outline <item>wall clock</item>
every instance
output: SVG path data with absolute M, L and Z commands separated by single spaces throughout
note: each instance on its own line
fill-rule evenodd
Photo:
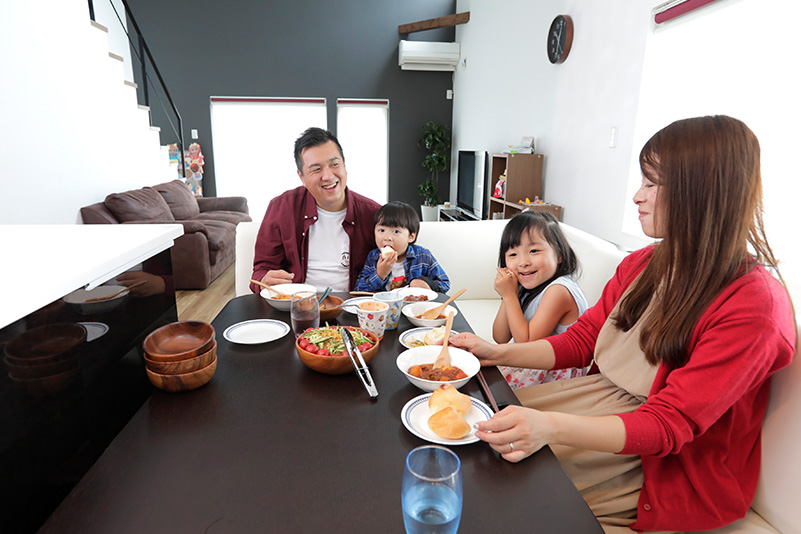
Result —
M 548 60 L 553 64 L 563 63 L 568 56 L 571 49 L 573 39 L 574 29 L 572 18 L 567 15 L 557 15 L 551 24 L 548 34 L 547 47 Z

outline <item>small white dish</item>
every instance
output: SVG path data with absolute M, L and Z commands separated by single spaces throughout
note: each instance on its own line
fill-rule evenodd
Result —
M 316 293 L 317 291 L 315 286 L 308 284 L 291 283 L 287 284 L 280 284 L 272 286 L 276 291 L 289 295 L 292 295 L 301 292 L 309 292 Z M 261 290 L 260 295 L 274 308 L 281 311 L 289 311 L 290 309 L 291 300 L 275 298 L 275 293 L 267 288 Z
M 373 301 L 374 299 L 369 296 L 365 297 L 355 297 L 347 300 L 343 302 L 342 306 L 343 310 L 349 313 L 353 314 L 357 314 L 357 308 L 360 303 L 363 302 Z
M 410 303 L 402 308 L 402 312 L 413 325 L 420 327 L 437 327 L 445 324 L 448 313 L 453 313 L 455 318 L 459 313 L 455 306 L 447 305 L 441 313 L 441 318 L 430 320 L 416 317 L 428 310 L 442 305 L 444 303 L 432 302 L 418 302 L 416 303 Z
M 273 341 L 282 337 L 290 331 L 289 325 L 281 321 L 270 319 L 257 319 L 237 323 L 228 327 L 223 334 L 224 338 L 232 343 L 245 344 L 259 344 Z
M 399 337 L 399 342 L 405 347 L 409 349 L 426 345 L 423 340 L 424 336 L 430 331 L 434 329 L 434 327 L 419 327 L 417 328 L 410 329 L 402 333 Z M 451 336 L 460 333 L 454 330 L 451 330 Z
M 101 337 L 106 334 L 109 330 L 108 325 L 98 322 L 77 322 L 81 325 L 87 330 L 87 336 L 86 341 L 90 342 Z
M 433 415 L 428 405 L 428 401 L 432 393 L 427 393 L 410 400 L 403 408 L 401 412 L 401 419 L 404 426 L 413 434 L 422 439 L 432 443 L 444 445 L 461 445 L 473 443 L 479 440 L 472 431 L 462 438 L 457 440 L 449 439 L 440 436 L 433 432 L 428 425 L 428 419 Z M 492 416 L 492 410 L 484 403 L 470 396 L 472 406 L 470 411 L 465 418 L 471 428 L 476 423 L 489 420 Z
M 471 378 L 477 374 L 481 367 L 478 358 L 469 352 L 455 347 L 448 347 L 448 351 L 451 361 L 451 365 L 459 368 L 466 374 L 466 378 L 449 381 L 437 381 L 424 379 L 413 376 L 408 373 L 409 368 L 415 365 L 433 364 L 442 349 L 441 345 L 432 345 L 412 348 L 400 353 L 396 360 L 396 364 L 398 368 L 412 384 L 424 391 L 432 392 L 441 385 L 449 383 L 458 389 L 467 383 Z
M 432 290 L 423 288 L 408 287 L 404 287 L 395 291 L 402 297 L 405 298 L 409 296 L 426 296 L 427 300 L 423 301 L 421 300 L 416 302 L 424 302 L 435 301 L 439 294 Z M 404 306 L 412 303 L 415 301 L 408 301 L 404 300 Z

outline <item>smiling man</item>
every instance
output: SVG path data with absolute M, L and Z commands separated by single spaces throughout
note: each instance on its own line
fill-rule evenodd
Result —
M 375 201 L 347 189 L 347 173 L 342 149 L 336 137 L 329 131 L 313 127 L 305 131 L 295 142 L 294 156 L 302 186 L 285 192 L 270 202 L 256 240 L 253 279 L 272 285 L 284 283 L 307 283 L 322 289 L 329 287 L 336 291 L 347 291 L 352 288 L 373 243 L 373 217 L 379 206 Z M 257 294 L 261 288 L 251 282 L 251 290 Z

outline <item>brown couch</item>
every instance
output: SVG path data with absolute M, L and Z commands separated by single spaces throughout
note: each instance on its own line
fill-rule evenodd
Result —
M 247 202 L 245 197 L 195 198 L 181 180 L 174 181 L 150 187 L 108 195 L 104 201 L 80 209 L 84 224 L 132 224 L 181 223 L 184 228 L 184 235 L 178 238 L 171 250 L 175 284 L 175 289 L 204 289 L 235 261 L 235 248 L 236 226 L 239 222 L 251 221 L 248 211 Z

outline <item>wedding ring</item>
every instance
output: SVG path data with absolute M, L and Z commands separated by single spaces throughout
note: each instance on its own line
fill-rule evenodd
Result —
M 510 441 L 509 445 L 511 450 L 509 451 L 512 452 L 516 449 L 515 448 L 514 445 Z
M 513 278 L 513 275 L 510 271 L 509 273 L 508 271 L 507 276 L 511 278 L 512 276 Z

